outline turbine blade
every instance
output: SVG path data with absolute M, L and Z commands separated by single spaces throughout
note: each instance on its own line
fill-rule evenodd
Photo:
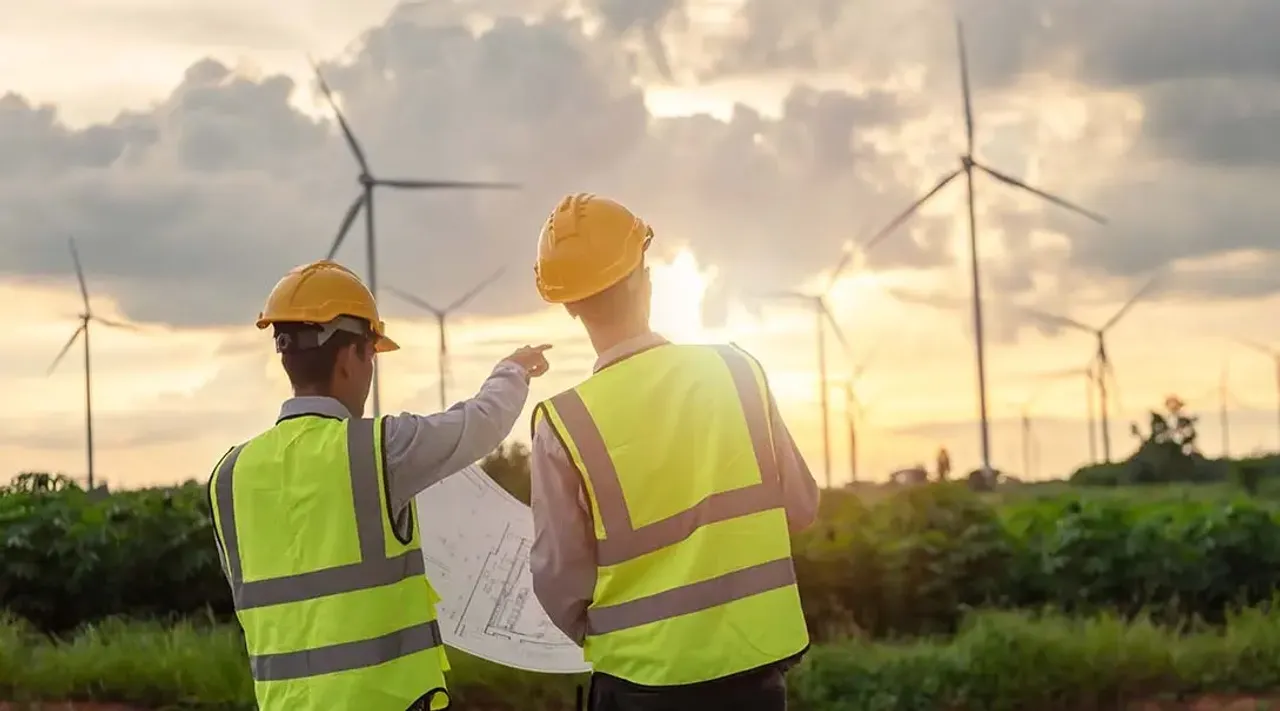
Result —
M 992 177 L 1009 185 L 1031 193 L 1047 201 L 1084 216 L 1100 224 L 1107 224 L 1107 219 L 1103 216 L 1068 201 L 1062 198 L 1031 186 L 1020 180 L 975 161 L 974 165 Z
M 853 353 L 851 345 L 839 324 L 830 310 L 827 306 L 824 299 L 819 299 L 817 303 L 825 319 L 831 327 L 833 332 L 842 348 L 847 358 L 852 359 Z
M 974 126 L 967 54 L 962 24 L 957 17 L 956 24 L 957 46 L 958 50 L 965 121 L 966 139 L 966 156 L 972 156 L 974 149 Z
M 327 255 L 327 259 L 333 260 L 351 227 L 358 216 L 366 200 L 366 194 L 361 192 L 345 214 L 336 237 Z
M 880 344 L 876 343 L 863 357 L 861 363 L 855 367 L 853 375 L 854 382 L 861 378 L 869 368 L 875 361 L 880 349 Z
M 863 243 L 862 247 L 863 251 L 867 251 L 889 236 L 921 207 L 951 181 L 963 172 L 961 168 L 946 175 L 936 183 L 934 187 L 899 214 L 877 233 Z
M 92 320 L 112 328 L 129 330 L 137 332 L 142 330 L 139 327 L 133 324 L 117 321 L 96 316 L 92 316 Z
M 319 85 L 328 102 L 333 110 L 345 139 L 363 174 L 366 175 L 370 174 L 370 169 L 363 151 L 345 117 L 339 108 L 333 93 L 316 62 L 312 59 L 308 58 L 317 77 Z
M 1028 307 L 1020 307 L 1022 311 L 1041 320 L 1093 334 L 1097 334 L 1097 329 L 1093 328 L 1067 317 L 1042 311 Z
M 83 322 L 73 333 L 64 346 L 59 352 L 47 370 L 46 375 L 50 374 L 55 370 L 57 366 L 64 357 L 81 334 L 87 328 Z
M 499 278 L 508 268 L 504 265 L 448 306 L 445 310 L 446 314 L 462 307 Z
M 441 180 L 382 179 L 373 179 L 376 185 L 394 188 L 407 189 L 480 189 L 511 190 L 521 188 L 519 184 L 504 182 L 465 181 Z
M 811 301 L 817 297 L 797 291 L 769 291 L 765 292 L 753 292 L 751 295 L 758 299 L 783 299 L 798 300 L 796 299 Z
M 830 274 L 824 295 L 829 293 L 834 286 L 841 275 L 851 264 L 854 256 L 853 249 L 845 249 L 842 257 Z
M 1073 377 L 1088 373 L 1088 368 L 1075 367 L 1056 370 L 1033 373 L 1030 377 L 1037 380 L 1048 379 L 1056 379 L 1068 377 Z
M 388 291 L 407 302 L 434 314 L 439 319 L 443 312 L 439 309 L 422 299 L 409 293 L 392 286 L 387 286 Z
M 1163 275 L 1163 270 L 1155 275 L 1127 301 L 1101 329 L 1103 331 L 1107 330 L 1116 324 L 1140 299 L 1149 294 L 1158 283 Z
M 1234 339 L 1238 344 L 1274 358 L 1280 356 L 1280 352 L 1275 349 L 1251 340 L 1242 338 Z
M 68 240 L 71 254 L 83 302 L 85 313 L 89 313 L 90 309 L 88 292 L 86 282 L 75 241 L 73 237 L 69 237 Z

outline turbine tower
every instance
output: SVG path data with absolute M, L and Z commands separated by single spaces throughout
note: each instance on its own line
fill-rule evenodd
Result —
M 829 413 L 829 382 L 827 365 L 825 332 L 828 324 L 847 355 L 851 353 L 851 348 L 828 305 L 826 298 L 830 291 L 830 284 L 827 290 L 820 294 L 812 294 L 796 291 L 771 292 L 760 294 L 759 298 L 796 300 L 807 303 L 813 310 L 816 330 L 820 404 L 822 426 L 824 457 L 824 485 L 830 489 L 832 482 L 832 470 Z
M 423 299 L 391 286 L 388 290 L 406 301 L 433 314 L 437 320 L 439 336 L 438 358 L 439 378 L 440 411 L 447 410 L 446 383 L 447 353 L 446 322 L 448 315 L 464 306 L 482 291 L 500 277 L 506 268 L 502 267 L 453 302 L 443 308 L 438 308 Z
M 869 246 L 882 240 L 904 223 L 941 190 L 961 174 L 965 174 L 968 206 L 968 231 L 970 251 L 970 268 L 972 280 L 972 305 L 979 405 L 981 449 L 984 470 L 991 471 L 989 422 L 987 403 L 987 385 L 979 255 L 978 251 L 973 172 L 975 168 L 998 181 L 1084 216 L 1100 224 L 1106 224 L 1104 217 L 977 161 L 974 156 L 974 126 L 966 50 L 961 23 L 956 21 L 956 30 L 966 135 L 965 152 L 959 156 L 960 167 L 944 175 L 931 189 L 892 220 L 868 242 Z
M 865 418 L 869 405 L 858 395 L 857 384 L 871 363 L 869 355 L 861 364 L 854 368 L 850 376 L 845 383 L 845 412 L 849 443 L 851 482 L 858 482 L 858 454 L 859 450 L 858 421 Z
M 318 65 L 312 60 L 312 65 L 322 91 L 333 110 L 344 138 L 359 168 L 358 181 L 362 188 L 346 213 L 326 258 L 333 259 L 355 220 L 363 209 L 365 217 L 366 235 L 366 253 L 369 287 L 376 299 L 378 292 L 374 208 L 374 192 L 377 187 L 412 190 L 462 189 L 475 190 L 503 190 L 519 188 L 517 184 L 502 182 L 483 182 L 448 180 L 390 179 L 374 177 L 363 149 L 339 107 L 332 91 L 323 76 Z M 375 358 L 372 388 L 372 407 L 374 418 L 380 415 L 380 387 Z
M 832 472 L 830 426 L 829 384 L 826 353 L 826 329 L 829 324 L 848 359 L 852 357 L 851 346 L 835 319 L 827 301 L 839 278 L 852 264 L 854 256 L 852 248 L 846 248 L 842 257 L 828 277 L 825 288 L 819 293 L 815 294 L 798 291 L 787 291 L 767 292 L 756 294 L 756 298 L 779 300 L 797 300 L 808 303 L 814 311 L 818 357 L 820 403 L 823 437 L 825 486 L 830 488 Z M 869 243 L 863 246 L 864 251 L 873 245 Z
M 52 374 L 58 365 L 78 339 L 82 338 L 84 361 L 86 451 L 87 455 L 87 489 L 92 492 L 95 487 L 91 370 L 90 325 L 95 322 L 111 328 L 138 330 L 135 326 L 97 316 L 92 311 L 85 279 L 74 238 L 69 238 L 69 247 L 82 299 L 83 310 L 78 316 L 80 324 L 54 359 L 46 372 L 46 376 Z
M 1108 383 L 1115 384 L 1114 370 L 1109 359 L 1105 341 L 1106 333 L 1118 323 L 1140 299 L 1149 294 L 1158 282 L 1162 274 L 1158 273 L 1152 278 L 1115 312 L 1113 316 L 1100 327 L 1092 327 L 1064 316 L 1027 308 L 1027 312 L 1041 319 L 1090 334 L 1096 338 L 1097 346 L 1095 354 L 1096 374 L 1096 382 L 1099 398 L 1101 418 L 1101 430 L 1104 462 L 1111 463 L 1109 420 Z

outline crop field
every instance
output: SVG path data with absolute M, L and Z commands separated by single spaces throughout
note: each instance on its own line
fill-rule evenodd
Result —
M 796 568 L 815 647 L 792 677 L 793 708 L 803 711 L 1165 708 L 1189 709 L 1192 695 L 1217 694 L 1218 709 L 1280 689 L 1280 612 L 1271 605 L 1280 583 L 1280 505 L 1262 486 L 1249 490 L 1221 481 L 1186 485 L 1086 487 L 1064 483 L 1008 486 L 977 493 L 961 483 L 882 488 L 871 497 L 858 490 L 825 491 L 819 524 L 794 539 Z M 0 701 L 91 700 L 133 703 L 133 708 L 252 709 L 251 687 L 225 581 L 218 570 L 203 485 L 122 492 L 96 500 L 75 487 L 51 491 L 28 482 L 0 496 L 0 600 L 7 616 L 0 626 Z M 547 711 L 573 708 L 576 679 L 514 672 L 454 651 L 451 680 L 459 709 Z M 490 473 L 520 497 L 519 462 L 488 461 Z

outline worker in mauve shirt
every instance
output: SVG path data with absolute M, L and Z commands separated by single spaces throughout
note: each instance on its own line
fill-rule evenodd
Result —
M 582 322 L 598 357 L 590 378 L 536 406 L 533 417 L 532 502 L 535 530 L 531 559 L 534 592 L 556 626 L 582 647 L 593 671 L 587 706 L 594 711 L 778 711 L 786 708 L 785 674 L 810 645 L 791 558 L 790 535 L 810 525 L 816 517 L 818 489 L 777 410 L 763 370 L 753 357 L 735 346 L 672 345 L 649 328 L 650 278 L 643 258 L 654 234 L 647 224 L 617 202 L 589 194 L 565 197 L 541 229 L 535 275 L 540 295 Z

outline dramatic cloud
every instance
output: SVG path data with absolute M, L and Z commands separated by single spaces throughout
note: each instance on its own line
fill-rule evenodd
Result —
M 833 263 L 843 242 L 866 234 L 912 200 L 957 159 L 959 118 L 953 29 L 944 7 L 925 2 L 878 4 L 824 0 L 746 0 L 728 23 L 703 6 L 670 0 L 584 2 L 571 17 L 550 1 L 533 5 L 478 1 L 403 5 L 363 35 L 354 54 L 321 63 L 378 176 L 519 180 L 522 192 L 377 193 L 379 279 L 435 302 L 449 302 L 502 263 L 511 275 L 473 304 L 482 313 L 515 313 L 535 307 L 530 264 L 537 229 L 559 195 L 580 189 L 620 197 L 654 224 L 660 250 L 684 244 L 719 269 L 721 296 L 794 285 Z M 980 219 L 990 287 L 1006 302 L 1048 292 L 1119 300 L 1136 276 L 1164 263 L 1275 249 L 1280 164 L 1272 136 L 1280 127 L 1280 7 L 1270 0 L 1206 4 L 1197 0 L 1123 0 L 1101 14 L 1066 0 L 959 2 L 970 41 L 981 154 L 999 168 L 1098 209 L 1113 219 L 1104 230 L 980 180 Z M 357 192 L 355 165 L 330 118 L 299 111 L 316 89 L 282 76 L 257 76 L 208 60 L 191 65 L 178 88 L 153 108 L 78 130 L 62 125 L 55 109 L 8 94 L 0 102 L 0 278 L 71 282 L 65 237 L 76 235 L 94 293 L 114 296 L 130 318 L 184 325 L 246 323 L 283 269 L 325 254 L 341 215 Z M 775 117 L 740 105 L 725 122 L 708 117 L 654 118 L 637 79 L 637 77 L 728 78 L 838 73 L 853 78 L 844 89 L 792 88 Z M 967 265 L 960 180 L 932 209 L 867 257 L 870 268 Z M 1280 285 L 1271 269 L 1238 281 L 1201 268 L 1178 288 L 1212 296 L 1269 293 Z M 356 225 L 339 257 L 364 273 L 363 222 Z

